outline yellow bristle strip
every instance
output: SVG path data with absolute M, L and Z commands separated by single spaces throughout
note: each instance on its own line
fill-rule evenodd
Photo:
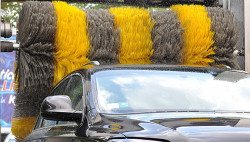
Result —
M 215 61 L 212 59 L 206 58 L 210 55 L 215 54 L 213 50 L 217 47 L 210 47 L 212 46 L 214 42 L 213 40 L 214 32 L 211 31 L 211 18 L 208 17 L 208 14 L 205 8 L 205 6 L 195 5 L 175 5 L 170 8 L 175 11 L 176 11 L 178 18 L 181 22 L 181 25 L 184 29 L 184 42 L 185 40 L 184 47 L 184 57 L 183 64 L 186 65 L 210 66 L 209 64 L 213 62 Z
M 87 57 L 88 53 L 89 53 L 90 47 L 87 30 L 86 13 L 74 6 L 71 6 L 64 2 L 53 2 L 55 8 L 57 19 L 57 29 L 55 38 L 55 42 L 54 42 L 56 46 L 55 53 L 55 70 L 54 85 L 58 83 L 60 80 L 71 72 L 76 70 L 82 68 L 82 66 L 90 61 Z
M 150 12 L 146 9 L 140 8 L 111 8 L 109 9 L 110 13 L 114 15 L 114 20 L 115 26 L 116 28 L 120 28 L 121 32 L 120 33 L 121 39 L 119 53 L 119 62 L 122 64 L 149 64 L 151 63 L 150 58 L 153 52 L 152 46 L 153 44 L 151 38 L 151 31 L 153 27 L 154 23 L 151 19 Z
M 21 117 L 17 118 L 12 118 L 12 120 L 11 124 L 12 124 L 11 128 L 12 134 L 16 136 L 16 138 L 22 140 L 26 138 L 31 132 L 34 128 L 35 122 L 36 124 L 37 117 Z

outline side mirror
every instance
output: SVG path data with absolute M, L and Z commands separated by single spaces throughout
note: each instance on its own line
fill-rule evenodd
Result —
M 70 96 L 62 95 L 55 95 L 57 96 L 52 96 L 46 97 L 42 103 L 40 112 L 42 117 L 46 118 L 44 119 L 59 121 L 74 121 L 78 122 L 82 120 L 82 111 L 77 111 L 72 108 L 72 103 L 69 97 Z

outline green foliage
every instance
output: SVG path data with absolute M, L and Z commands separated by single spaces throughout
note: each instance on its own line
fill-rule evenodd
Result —
M 1 18 L 8 22 L 10 22 L 12 25 L 12 27 L 16 28 L 17 24 L 16 24 L 18 20 L 19 16 L 19 14 L 22 4 L 21 2 L 2 2 L 1 5 L 1 9 L 5 11 L 8 14 L 6 15 L 2 15 Z
M 77 7 L 81 9 L 91 8 L 92 9 L 108 9 L 112 7 L 137 7 L 135 6 L 129 6 L 118 4 L 113 5 L 111 4 L 101 4 L 85 3 L 71 3 L 69 4 Z M 150 10 L 167 10 L 166 8 L 152 7 L 147 8 Z M 123 2 L 125 0 L 118 0 L 119 2 Z
M 108 8 L 120 6 L 120 5 L 105 4 L 100 4 L 86 3 L 68 3 L 71 5 L 78 7 L 80 9 L 84 9 L 88 8 L 95 9 L 108 9 Z

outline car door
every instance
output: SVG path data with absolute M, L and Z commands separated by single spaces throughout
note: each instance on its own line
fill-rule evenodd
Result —
M 34 129 L 30 135 L 25 139 L 28 141 L 51 141 L 53 138 L 53 141 L 58 141 L 56 140 L 62 141 L 67 140 L 68 142 L 71 138 L 75 137 L 74 130 L 77 126 L 76 122 L 62 121 L 57 121 L 49 120 L 45 119 L 40 116 L 39 116 Z M 82 96 L 83 96 L 84 88 L 84 80 L 81 74 L 77 73 L 75 73 L 68 76 L 59 83 L 53 90 L 51 94 L 51 96 L 58 95 L 68 95 L 72 102 L 72 108 L 78 111 L 82 111 L 83 107 Z M 66 137 L 62 135 L 64 135 L 69 135 Z

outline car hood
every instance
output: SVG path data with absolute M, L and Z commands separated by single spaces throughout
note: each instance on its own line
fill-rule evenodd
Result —
M 95 137 L 106 136 L 105 139 L 119 138 L 122 139 L 128 138 L 131 139 L 146 139 L 160 141 L 183 142 L 220 142 L 224 141 L 229 142 L 246 142 L 250 140 L 250 115 L 246 114 L 232 114 L 224 113 L 222 114 L 214 113 L 152 113 L 145 114 L 116 115 L 100 114 L 96 117 L 96 120 L 91 127 L 87 130 L 87 134 L 91 137 Z

